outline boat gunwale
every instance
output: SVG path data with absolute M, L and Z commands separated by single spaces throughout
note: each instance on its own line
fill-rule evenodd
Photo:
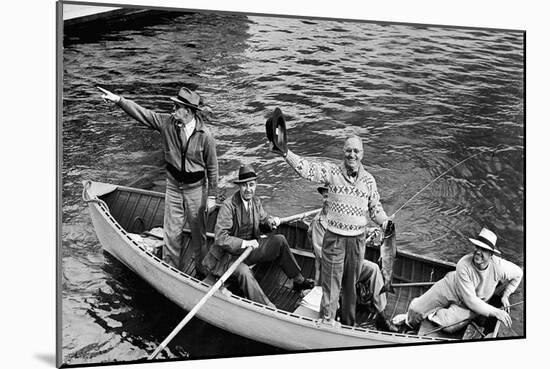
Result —
M 255 312 L 267 317 L 285 321 L 292 324 L 334 334 L 340 334 L 357 338 L 364 338 L 377 339 L 371 336 L 385 336 L 389 338 L 409 338 L 414 340 L 410 344 L 434 342 L 451 342 L 455 339 L 448 338 L 424 336 L 374 330 L 358 327 L 342 325 L 336 332 L 333 327 L 321 325 L 318 320 L 276 308 L 263 305 L 232 293 L 228 296 L 218 292 L 213 297 L 238 306 L 247 310 L 255 310 Z M 91 201 L 87 205 L 97 207 L 101 215 L 122 238 L 135 249 L 147 256 L 146 260 L 157 269 L 167 268 L 165 270 L 172 274 L 182 283 L 199 290 L 206 294 L 211 286 L 171 266 L 136 242 L 118 222 L 111 213 L 106 203 Z M 136 193 L 163 196 L 160 192 L 115 185 L 116 190 L 120 189 Z M 90 191 L 94 183 L 102 183 L 92 181 L 92 186 L 85 189 L 91 199 L 98 198 Z M 408 344 L 397 342 L 383 341 L 387 344 Z M 148 283 L 142 276 L 136 273 L 141 278 Z M 117 260 L 119 258 L 113 255 Z M 418 342 L 422 340 L 427 342 Z
M 456 263 L 449 261 L 421 255 L 408 251 L 401 250 L 397 250 L 397 256 L 401 255 L 418 261 L 425 261 L 440 265 L 447 267 L 456 268 Z M 157 196 L 164 198 L 165 196 L 163 193 L 156 191 L 142 189 L 130 187 L 119 185 L 114 185 L 119 189 L 140 194 L 150 195 Z M 308 223 L 300 220 L 296 220 L 289 223 L 290 224 L 305 227 Z M 374 247 L 370 245 L 366 246 L 370 248 L 378 249 L 378 247 Z M 186 229 L 184 230 L 190 233 L 190 230 Z M 102 183 L 98 182 L 92 181 L 94 183 Z

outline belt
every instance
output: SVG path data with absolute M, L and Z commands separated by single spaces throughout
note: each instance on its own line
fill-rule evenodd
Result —
M 166 166 L 168 172 L 179 182 L 187 184 L 192 184 L 201 181 L 205 176 L 204 171 L 198 172 L 188 172 L 179 170 L 169 163 L 167 163 Z

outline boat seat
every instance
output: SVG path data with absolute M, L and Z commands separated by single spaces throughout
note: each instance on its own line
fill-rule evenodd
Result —
M 311 318 L 316 319 L 320 318 L 320 305 L 322 293 L 322 288 L 319 286 L 317 286 L 312 289 L 303 297 L 298 306 L 294 311 L 294 315 L 295 314 Z

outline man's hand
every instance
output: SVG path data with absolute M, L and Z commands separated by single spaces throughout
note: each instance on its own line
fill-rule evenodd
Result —
M 391 216 L 386 218 L 387 219 L 383 222 L 381 227 L 383 231 L 387 231 L 386 230 L 389 224 L 393 223 L 394 215 Z
M 511 318 L 507 312 L 503 310 L 499 309 L 496 309 L 493 316 L 503 323 L 506 327 L 510 328 L 512 324 L 512 322 Z
M 384 237 L 388 237 L 395 233 L 395 223 L 393 222 L 394 216 L 395 215 L 393 215 L 389 217 L 383 222 L 381 227 L 384 235 Z
M 206 212 L 208 212 L 213 208 L 215 207 L 216 203 L 216 197 L 214 196 L 209 196 L 207 197 L 206 206 Z
M 287 153 L 282 151 L 275 147 L 275 146 L 270 140 L 269 143 L 269 147 L 272 152 L 280 156 L 285 157 L 286 157 Z
M 252 249 L 255 249 L 259 247 L 259 244 L 257 240 L 243 240 L 241 247 L 241 248 L 245 248 L 252 247 Z
M 101 96 L 105 102 L 110 101 L 116 103 L 117 103 L 120 101 L 121 97 L 109 91 L 98 86 L 96 86 L 98 90 L 99 90 L 104 94 Z
M 268 220 L 268 224 L 272 230 L 276 229 L 280 224 L 280 218 L 275 216 L 274 217 L 270 217 Z

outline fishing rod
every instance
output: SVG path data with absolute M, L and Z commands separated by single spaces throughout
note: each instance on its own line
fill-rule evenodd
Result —
M 456 164 L 441 174 L 431 181 L 429 183 L 416 193 L 410 198 L 396 211 L 393 214 L 390 218 L 393 217 L 401 210 L 410 202 L 431 185 L 446 174 L 448 173 L 455 168 L 467 161 L 484 153 L 486 153 L 489 151 L 481 151 L 477 153 L 470 156 Z M 493 156 L 500 150 L 496 149 L 492 151 L 493 155 Z

